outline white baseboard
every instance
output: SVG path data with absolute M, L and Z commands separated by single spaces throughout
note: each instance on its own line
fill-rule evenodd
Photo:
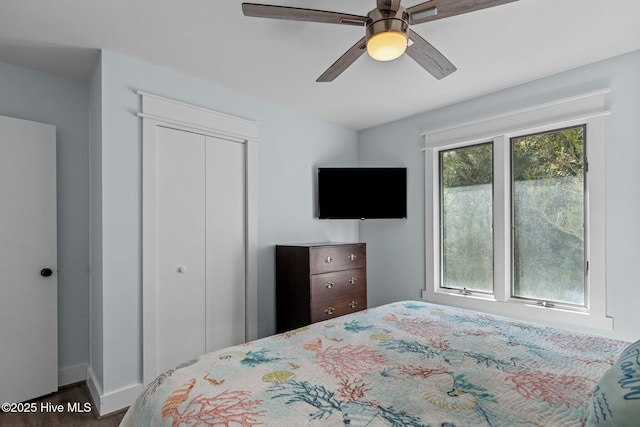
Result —
M 87 369 L 87 377 L 86 384 L 92 399 L 95 406 L 94 410 L 95 409 L 98 414 L 101 414 L 100 408 L 100 404 L 102 400 L 102 390 L 100 385 L 96 378 L 94 373 L 90 366 Z
M 99 416 L 103 416 L 123 409 L 133 404 L 138 396 L 143 390 L 143 383 L 136 384 L 105 394 L 104 393 L 91 368 L 92 367 L 88 367 L 87 372 L 87 385 L 95 406 L 95 409 Z
M 64 368 L 58 369 L 58 385 L 59 387 L 84 381 L 87 379 L 87 373 L 88 365 L 83 363 L 84 364 L 80 364 Z

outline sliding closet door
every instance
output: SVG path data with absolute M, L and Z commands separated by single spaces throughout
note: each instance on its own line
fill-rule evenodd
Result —
M 160 372 L 207 352 L 244 342 L 245 334 L 245 273 L 246 269 L 245 228 L 245 144 L 159 126 L 157 133 L 157 332 L 158 368 Z
M 245 144 L 238 143 L 211 137 L 206 137 L 206 163 L 207 261 L 207 352 L 244 342 L 245 336 L 245 299 L 246 243 L 245 170 Z
M 143 383 L 148 386 L 161 372 L 211 351 L 257 338 L 256 187 L 256 124 L 248 120 L 148 94 L 143 95 L 143 199 L 142 250 L 143 266 Z
M 205 136 L 163 127 L 157 127 L 157 202 L 156 206 L 157 224 L 156 230 L 157 248 L 157 319 L 157 367 L 160 372 L 205 353 L 206 337 L 205 330 L 206 320 L 206 290 L 204 285 L 206 278 L 206 257 Z

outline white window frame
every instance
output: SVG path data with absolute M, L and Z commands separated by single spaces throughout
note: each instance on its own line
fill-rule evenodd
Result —
M 422 295 L 423 300 L 555 325 L 564 324 L 609 330 L 613 329 L 613 319 L 606 316 L 605 197 L 605 119 L 609 113 L 605 108 L 605 96 L 610 91 L 605 89 L 452 127 L 425 132 L 425 201 L 426 285 Z M 585 193 L 585 254 L 588 265 L 585 290 L 585 308 L 560 304 L 544 307 L 533 301 L 511 298 L 511 190 L 509 162 L 511 138 L 565 128 L 586 124 L 587 166 Z M 464 294 L 456 290 L 440 288 L 440 170 L 439 153 L 444 150 L 493 141 L 494 181 L 493 237 L 494 257 L 494 294 L 476 293 Z

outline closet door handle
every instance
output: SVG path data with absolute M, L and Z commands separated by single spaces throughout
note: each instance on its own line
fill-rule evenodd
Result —
M 40 274 L 41 276 L 46 278 L 52 276 L 53 272 L 53 270 L 52 269 L 47 267 L 48 268 L 43 268 L 40 272 Z

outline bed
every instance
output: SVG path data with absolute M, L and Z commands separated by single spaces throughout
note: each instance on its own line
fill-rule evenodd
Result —
M 486 314 L 423 302 L 405 301 L 378 307 L 207 354 L 165 372 L 149 385 L 125 415 L 121 426 L 182 426 L 203 425 L 226 426 L 445 426 L 584 426 L 595 407 L 603 421 L 609 419 L 594 394 L 604 373 L 609 370 L 629 343 L 588 335 L 579 334 Z

